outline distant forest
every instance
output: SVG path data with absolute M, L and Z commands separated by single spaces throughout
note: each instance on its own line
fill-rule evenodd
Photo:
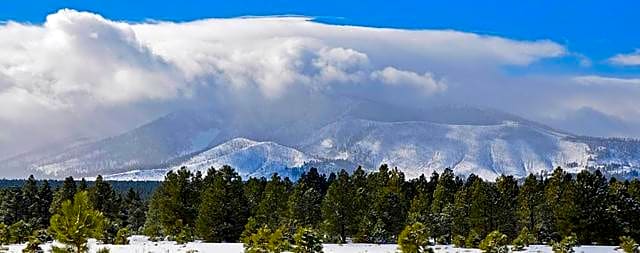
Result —
M 91 206 L 107 220 L 99 239 L 110 244 L 127 234 L 143 234 L 155 239 L 170 239 L 182 242 L 201 240 L 208 242 L 250 242 L 258 234 L 277 231 L 286 240 L 302 229 L 316 232 L 323 242 L 398 243 L 403 230 L 418 227 L 433 241 L 465 247 L 478 247 L 484 239 L 498 235 L 511 242 L 525 238 L 528 243 L 550 243 L 573 237 L 577 243 L 615 245 L 623 238 L 640 240 L 640 180 L 623 181 L 608 179 L 599 172 L 583 171 L 574 176 L 558 168 L 545 178 L 531 175 L 520 181 L 511 176 L 502 176 L 492 183 L 472 174 L 466 178 L 456 177 L 451 169 L 408 180 L 401 171 L 382 165 L 376 172 L 366 172 L 360 167 L 350 174 L 343 170 L 336 174 L 322 175 L 315 169 L 310 169 L 295 182 L 275 174 L 269 178 L 250 178 L 244 181 L 234 169 L 228 166 L 218 169 L 211 168 L 204 174 L 183 169 L 168 173 L 163 182 L 106 182 L 99 176 L 95 182 L 78 181 L 68 178 L 64 181 L 10 180 L 0 180 L 0 240 L 3 226 L 7 229 L 11 242 L 26 242 L 35 231 L 52 232 L 50 218 L 59 211 L 63 202 L 72 202 L 76 193 L 85 192 Z

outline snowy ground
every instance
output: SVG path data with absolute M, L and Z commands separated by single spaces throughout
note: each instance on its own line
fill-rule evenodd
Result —
M 173 242 L 150 242 L 143 238 L 136 236 L 132 238 L 130 245 L 104 245 L 93 242 L 90 243 L 90 252 L 93 253 L 104 247 L 109 248 L 111 253 L 154 253 L 193 252 L 193 249 L 200 253 L 243 253 L 243 248 L 242 244 L 236 243 L 190 243 L 183 245 L 178 245 Z M 398 252 L 397 245 L 393 244 L 382 245 L 368 244 L 345 244 L 341 245 L 335 244 L 324 244 L 324 253 L 394 253 Z M 576 253 L 594 253 L 617 252 L 623 251 L 616 251 L 614 246 L 583 246 L 574 248 Z M 481 251 L 477 249 L 465 249 L 455 248 L 451 246 L 438 245 L 433 247 L 436 252 L 480 253 Z M 538 252 L 551 253 L 551 247 L 541 245 L 535 245 L 522 252 Z M 23 249 L 25 245 L 9 245 L 9 252 L 19 253 Z M 41 247 L 48 253 L 52 245 L 48 244 Z

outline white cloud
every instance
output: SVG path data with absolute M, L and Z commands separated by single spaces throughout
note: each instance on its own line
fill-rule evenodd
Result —
M 237 98 L 243 101 L 271 101 L 286 97 L 307 95 L 311 92 L 355 93 L 372 99 L 385 96 L 405 98 L 409 101 L 428 101 L 433 94 L 464 94 L 471 79 L 478 88 L 484 83 L 488 86 L 481 89 L 492 90 L 491 82 L 503 82 L 500 71 L 503 66 L 526 66 L 534 62 L 569 54 L 563 46 L 548 40 L 525 41 L 446 30 L 404 30 L 331 25 L 316 23 L 307 18 L 287 18 L 279 17 L 257 18 L 211 19 L 180 23 L 166 22 L 128 23 L 109 20 L 95 14 L 70 10 L 62 10 L 48 16 L 42 25 L 8 22 L 0 25 L 0 124 L 4 124 L 3 141 L 0 145 L 0 158 L 10 146 L 16 151 L 27 147 L 20 138 L 39 129 L 46 128 L 41 135 L 31 134 L 34 139 L 54 138 L 49 135 L 75 129 L 87 128 L 89 132 L 96 131 L 96 125 L 115 131 L 121 131 L 149 120 L 183 102 L 198 99 L 212 100 Z
M 446 84 L 442 81 L 438 81 L 434 79 L 431 73 L 426 73 L 421 75 L 413 72 L 400 70 L 396 69 L 392 67 L 388 67 L 380 71 L 376 71 L 372 73 L 372 79 L 381 81 L 383 83 L 393 85 L 409 85 L 421 88 L 420 90 L 422 90 L 428 93 L 433 93 L 446 90 Z
M 574 77 L 574 80 L 581 84 L 588 85 L 637 85 L 637 88 L 640 88 L 640 78 L 626 78 L 608 77 L 593 75 L 589 75 L 587 76 L 582 76 Z
M 610 58 L 609 61 L 610 62 L 617 65 L 628 66 L 640 66 L 640 49 L 636 49 L 633 53 L 625 54 L 618 54 Z

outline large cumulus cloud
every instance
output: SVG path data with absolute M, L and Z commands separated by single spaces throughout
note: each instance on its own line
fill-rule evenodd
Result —
M 548 58 L 564 57 L 570 54 L 564 46 L 551 41 L 522 41 L 450 30 L 409 30 L 374 28 L 320 24 L 303 17 L 281 17 L 210 19 L 183 23 L 161 22 L 129 23 L 109 20 L 95 14 L 70 10 L 62 10 L 48 16 L 45 23 L 37 25 L 8 22 L 0 25 L 0 125 L 0 157 L 18 153 L 48 142 L 80 136 L 102 137 L 125 130 L 189 103 L 214 103 L 218 101 L 256 106 L 262 103 L 281 103 L 282 99 L 320 94 L 357 96 L 368 99 L 386 99 L 421 106 L 437 102 L 467 103 L 473 105 L 496 107 L 517 104 L 506 109 L 527 117 L 544 119 L 550 110 L 557 112 L 569 112 L 586 106 L 609 113 L 602 99 L 596 105 L 580 103 L 591 96 L 594 88 L 579 84 L 585 80 L 564 77 L 516 76 L 506 73 L 505 68 L 523 68 Z M 577 90 L 579 95 L 568 102 L 552 92 Z M 543 103 L 540 98 L 551 99 Z

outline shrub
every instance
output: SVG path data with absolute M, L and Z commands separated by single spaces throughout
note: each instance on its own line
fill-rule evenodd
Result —
M 486 238 L 480 242 L 479 248 L 484 252 L 489 253 L 504 253 L 508 252 L 507 241 L 508 240 L 507 236 L 496 230 L 488 234 Z
M 417 253 L 430 252 L 434 251 L 429 247 L 429 240 L 430 234 L 427 227 L 423 224 L 419 222 L 406 226 L 404 230 L 402 231 L 398 237 L 398 244 L 401 252 L 406 253 Z
M 37 230 L 29 237 L 28 242 L 26 246 L 22 251 L 24 253 L 40 253 L 45 252 L 41 249 L 40 244 L 44 243 L 43 239 L 47 238 L 46 231 L 42 230 Z
M 50 228 L 57 241 L 74 247 L 75 252 L 79 253 L 87 250 L 86 244 L 88 238 L 100 238 L 104 229 L 105 220 L 101 212 L 93 210 L 92 205 L 89 200 L 88 193 L 84 191 L 76 194 L 72 203 L 68 200 L 63 202 L 60 208 L 56 212 L 51 219 L 51 224 Z
M 110 249 L 105 247 L 99 249 L 95 252 L 98 253 L 110 253 Z
M 186 226 L 188 227 L 183 227 L 180 231 L 180 233 L 173 238 L 176 242 L 178 244 L 185 244 L 194 240 L 193 231 L 190 227 Z
M 482 240 L 482 239 L 478 233 L 474 230 L 471 230 L 466 238 L 465 242 L 465 246 L 469 248 L 473 248 L 478 247 L 478 246 Z
M 323 251 L 322 241 L 318 235 L 315 231 L 309 228 L 304 228 L 304 227 L 297 230 L 294 236 L 295 247 L 291 250 L 295 253 L 322 253 Z
M 453 243 L 455 247 L 462 248 L 466 247 L 465 246 L 465 237 L 461 235 L 455 235 L 453 238 L 452 243 Z
M 552 251 L 555 253 L 573 253 L 575 252 L 573 248 L 577 245 L 577 239 L 575 235 L 571 235 L 566 237 L 559 242 L 556 242 L 552 241 Z
M 518 236 L 513 240 L 512 245 L 514 246 L 514 250 L 520 251 L 527 247 L 532 243 L 535 241 L 535 237 L 530 232 L 528 228 L 524 227 L 520 232 Z
M 623 250 L 626 253 L 640 253 L 639 246 L 634 239 L 628 236 L 623 236 L 618 239 L 620 239 L 620 243 L 619 248 Z
M 129 244 L 129 240 L 128 237 L 130 236 L 130 232 L 129 229 L 125 228 L 120 228 L 122 229 L 119 229 L 116 235 L 114 242 L 114 244 L 120 245 L 124 245 Z
M 289 245 L 288 240 L 285 240 L 284 229 L 280 228 L 273 231 L 266 226 L 264 226 L 251 235 L 247 238 L 245 238 L 244 247 L 246 253 L 279 253 L 284 251 L 288 249 Z

